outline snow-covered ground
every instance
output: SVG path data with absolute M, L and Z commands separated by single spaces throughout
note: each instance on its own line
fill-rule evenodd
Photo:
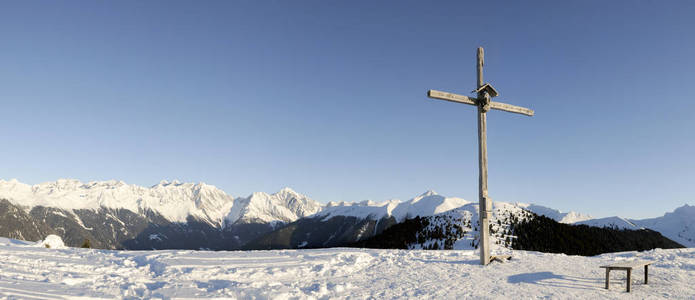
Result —
M 540 298 L 587 299 L 639 299 L 650 298 L 693 299 L 695 295 L 695 248 L 618 253 L 587 257 L 514 251 L 512 261 L 482 267 L 475 252 L 463 250 L 450 251 L 348 249 L 344 248 L 305 250 L 217 252 L 181 250 L 153 251 L 113 251 L 71 248 L 51 249 L 32 243 L 0 238 L 0 298 L 58 299 L 63 298 L 199 298 L 203 297 L 272 299 L 375 298 L 461 299 L 466 298 L 521 299 Z M 630 259 L 644 259 L 657 261 L 650 269 L 649 285 L 642 284 L 642 270 L 634 272 L 631 294 L 625 292 L 625 272 L 613 271 L 610 291 L 603 289 L 605 272 L 599 265 Z

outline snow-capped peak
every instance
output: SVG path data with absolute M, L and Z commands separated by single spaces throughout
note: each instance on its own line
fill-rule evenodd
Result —
M 235 199 L 235 205 L 225 218 L 225 223 L 230 224 L 239 222 L 243 223 L 252 222 L 263 222 L 267 223 L 276 221 L 289 222 L 295 221 L 299 218 L 311 215 L 321 210 L 321 205 L 317 202 L 287 187 L 273 194 L 269 194 L 262 192 L 256 192 L 245 198 L 239 198 Z
M 676 209 L 672 212 L 668 212 L 661 217 L 639 220 L 630 220 L 639 226 L 645 227 L 654 230 L 658 231 L 665 236 L 687 247 L 695 247 L 695 206 L 686 204 Z
M 611 216 L 613 217 L 608 217 L 592 219 L 576 222 L 576 224 L 581 225 L 586 225 L 596 227 L 605 227 L 617 229 L 627 229 L 632 230 L 641 229 L 642 227 L 627 219 L 621 217 L 615 216 Z
M 433 191 L 428 191 L 405 202 L 395 199 L 382 202 L 375 202 L 367 200 L 357 203 L 348 203 L 342 202 L 338 203 L 332 202 L 316 215 L 328 219 L 335 216 L 351 216 L 361 218 L 378 219 L 386 217 L 393 217 L 399 222 L 406 218 L 411 218 L 417 216 L 428 216 L 444 212 L 470 203 L 462 198 L 446 197 L 437 194 Z
M 516 203 L 516 205 L 524 208 L 538 215 L 542 215 L 561 223 L 571 224 L 588 220 L 593 219 L 593 217 L 589 215 L 579 213 L 572 211 L 564 213 L 559 210 L 539 205 L 534 204 L 520 203 Z
M 187 183 L 187 184 L 162 182 L 149 188 L 138 186 L 115 180 L 101 181 L 93 181 L 86 183 L 73 179 L 60 179 L 56 181 L 32 185 L 28 185 L 17 182 L 0 181 L 0 198 L 5 198 L 16 204 L 30 208 L 36 206 L 54 207 L 69 210 L 77 210 L 81 209 L 96 210 L 100 208 L 125 209 L 135 212 L 153 211 L 174 222 L 186 222 L 189 215 L 216 225 L 221 224 L 224 217 L 233 205 L 233 197 L 211 185 Z
M 646 228 L 659 232 L 666 237 L 687 247 L 695 247 L 695 206 L 685 205 L 676 209 L 672 212 L 669 212 L 660 217 L 639 220 L 631 219 L 626 219 L 621 217 L 615 216 L 603 218 L 586 220 L 576 224 L 581 224 L 598 227 L 609 227 L 613 228 L 634 230 Z
M 19 183 L 18 179 L 14 178 L 10 179 L 9 181 L 5 181 L 1 179 L 0 178 L 0 182 L 16 183 Z
M 686 204 L 684 204 L 684 205 L 675 209 L 674 212 L 670 213 L 666 213 L 667 216 L 671 214 L 676 215 L 692 218 L 695 218 L 695 205 L 693 206 Z
M 427 197 L 429 196 L 438 195 L 436 191 L 432 190 L 428 190 L 417 197 L 422 198 Z
M 153 187 L 158 186 L 167 186 L 171 185 L 176 186 L 184 184 L 180 181 L 176 179 L 169 181 L 165 179 L 166 180 L 161 180 L 158 184 L 153 186 Z M 197 184 L 205 184 L 201 182 Z
M 289 187 L 284 187 L 279 191 L 275 194 L 284 194 L 301 195 Z

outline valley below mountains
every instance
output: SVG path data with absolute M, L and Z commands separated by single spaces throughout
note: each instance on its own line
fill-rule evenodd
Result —
M 348 247 L 419 249 L 477 249 L 478 204 L 459 198 L 442 196 L 430 191 L 406 201 L 320 203 L 288 188 L 273 194 L 259 192 L 245 197 L 232 197 L 216 187 L 202 183 L 161 182 L 149 188 L 113 181 L 83 183 L 76 180 L 62 180 L 34 185 L 29 185 L 13 180 L 0 180 L 0 236 L 29 241 L 41 240 L 49 234 L 60 235 L 68 246 L 78 247 L 88 241 L 92 248 L 141 250 L 160 249 L 186 249 L 233 250 Z M 658 218 L 643 220 L 627 220 L 619 217 L 600 219 L 574 212 L 567 213 L 534 204 L 498 202 L 494 203 L 491 227 L 493 251 L 502 252 L 517 249 L 587 255 L 609 252 L 658 248 L 695 247 L 695 207 L 686 205 Z M 573 249 L 584 249 L 575 253 L 569 253 Z

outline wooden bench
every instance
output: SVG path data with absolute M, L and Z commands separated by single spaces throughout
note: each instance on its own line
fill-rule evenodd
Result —
M 606 268 L 606 279 L 605 288 L 609 290 L 609 275 L 611 270 L 623 270 L 627 271 L 627 292 L 630 292 L 631 282 L 631 273 L 632 269 L 644 266 L 644 283 L 648 285 L 648 266 L 654 262 L 652 261 L 624 261 L 626 262 L 621 262 L 610 265 L 600 266 L 600 268 Z

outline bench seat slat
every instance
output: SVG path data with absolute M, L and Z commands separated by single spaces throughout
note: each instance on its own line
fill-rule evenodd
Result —
M 654 263 L 653 261 L 626 261 L 624 262 L 619 262 L 614 264 L 602 266 L 599 267 L 601 268 L 622 269 L 624 269 L 635 268 L 640 267 Z

